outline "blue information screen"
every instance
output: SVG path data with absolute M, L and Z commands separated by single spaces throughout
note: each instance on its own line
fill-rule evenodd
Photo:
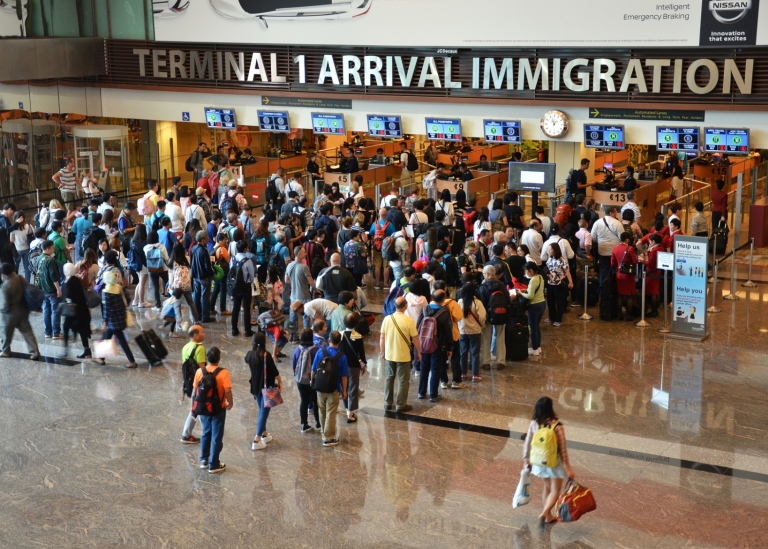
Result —
M 344 117 L 342 113 L 311 113 L 312 118 L 313 132 L 320 134 L 345 135 Z
M 723 152 L 733 154 L 748 154 L 749 150 L 749 129 L 705 128 L 705 152 Z
M 367 115 L 368 127 L 368 135 L 387 138 L 402 138 L 401 116 L 395 116 L 373 115 Z
M 258 110 L 259 123 L 259 127 L 261 131 L 275 132 L 280 133 L 286 133 L 290 132 L 290 127 L 288 113 L 287 111 L 266 111 Z
M 598 148 L 616 150 L 620 150 L 624 149 L 624 125 L 618 125 L 606 126 L 604 125 L 584 125 L 584 143 L 587 148 Z
M 225 109 L 205 107 L 205 115 L 208 128 L 227 129 L 237 130 L 237 126 L 235 112 L 233 109 Z
M 521 121 L 485 120 L 484 120 L 484 133 L 485 141 L 491 143 L 522 144 L 521 133 Z
M 428 139 L 433 140 L 456 141 L 461 141 L 462 137 L 461 132 L 461 123 L 460 119 L 448 119 L 426 118 L 426 131 Z
M 675 151 L 679 150 L 688 151 L 698 151 L 699 147 L 700 133 L 700 128 L 684 127 L 665 127 L 659 126 L 657 129 L 657 151 Z

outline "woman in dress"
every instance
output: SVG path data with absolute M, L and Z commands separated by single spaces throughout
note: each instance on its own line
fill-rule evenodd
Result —
M 265 347 L 266 338 L 263 332 L 256 332 L 253 337 L 253 348 L 245 355 L 245 361 L 250 370 L 250 390 L 258 406 L 259 410 L 255 436 L 251 447 L 253 451 L 265 449 L 268 442 L 272 442 L 272 436 L 265 430 L 270 408 L 264 408 L 266 397 L 262 392 L 263 388 L 276 388 L 282 392 L 282 381 L 272 356 L 268 353 Z
M 564 487 L 565 480 L 574 476 L 567 451 L 564 429 L 553 409 L 553 400 L 548 397 L 540 397 L 535 404 L 531 422 L 527 431 L 524 445 L 523 456 L 524 461 L 533 475 L 539 477 L 544 482 L 542 495 L 543 509 L 539 517 L 541 525 L 557 522 L 558 518 L 551 512 Z M 549 467 L 531 462 L 532 452 L 532 442 L 535 434 L 541 427 L 553 429 L 557 440 L 557 461 L 555 467 Z
M 473 234 L 473 238 L 475 241 L 479 241 L 479 236 L 482 230 L 485 229 L 492 230 L 492 225 L 489 219 L 489 211 L 487 207 L 483 207 L 478 211 L 476 220 L 474 223 Z
M 636 279 L 635 274 L 625 274 L 621 272 L 621 264 L 631 264 L 636 265 L 638 261 L 634 248 L 630 245 L 632 238 L 631 234 L 626 232 L 621 234 L 621 243 L 614 248 L 611 257 L 611 266 L 615 268 L 617 292 L 619 300 L 619 309 L 618 316 L 619 320 L 634 321 L 633 310 L 634 298 L 636 291 Z M 626 313 L 622 314 L 621 307 L 624 306 Z
M 75 305 L 76 315 L 64 317 L 63 328 L 64 346 L 63 355 L 66 356 L 69 339 L 69 334 L 70 330 L 75 334 L 79 334 L 83 348 L 83 352 L 76 358 L 83 359 L 92 357 L 89 342 L 91 334 L 91 314 L 86 302 L 83 284 L 77 273 L 75 265 L 68 263 L 64 265 L 63 271 L 66 279 L 62 289 L 62 298 L 68 302 Z

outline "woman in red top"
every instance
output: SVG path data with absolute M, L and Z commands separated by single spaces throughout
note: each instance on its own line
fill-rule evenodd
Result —
M 619 320 L 633 321 L 633 308 L 634 296 L 636 292 L 636 279 L 634 275 L 620 273 L 620 267 L 622 263 L 629 264 L 637 264 L 637 257 L 634 249 L 630 244 L 632 238 L 632 234 L 624 232 L 621 236 L 621 243 L 613 249 L 611 260 L 611 266 L 615 267 L 616 273 L 616 277 L 617 293 L 619 297 Z M 621 310 L 622 305 L 626 310 L 626 316 L 622 315 Z
M 725 217 L 727 218 L 728 207 L 727 205 L 728 197 L 727 193 L 723 191 L 724 185 L 725 184 L 723 180 L 718 180 L 716 183 L 716 189 L 711 190 L 712 212 L 712 219 L 711 217 L 712 231 L 716 231 L 721 218 Z
M 662 246 L 663 250 L 667 250 L 670 244 L 668 238 L 669 228 L 664 219 L 663 214 L 656 214 L 655 222 L 649 233 L 642 237 L 641 242 L 642 243 L 648 246 L 650 245 L 650 236 L 657 233 L 662 237 Z
M 662 237 L 659 233 L 650 235 L 650 246 L 643 258 L 646 268 L 646 296 L 650 298 L 651 312 L 645 315 L 648 317 L 658 317 L 658 312 L 660 289 L 660 283 L 665 273 L 657 267 L 657 256 L 660 251 L 663 251 L 662 242 Z

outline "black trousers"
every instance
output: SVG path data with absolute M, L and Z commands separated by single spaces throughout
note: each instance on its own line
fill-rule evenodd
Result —
M 237 293 L 233 294 L 233 308 L 231 317 L 232 327 L 232 331 L 236 331 L 238 328 L 238 323 L 241 307 L 243 308 L 244 318 L 244 329 L 247 333 L 251 331 L 251 321 L 252 299 L 250 288 L 245 293 L 239 294 Z
M 319 411 L 317 403 L 317 392 L 310 387 L 311 386 L 297 383 L 297 387 L 300 395 L 300 420 L 302 425 L 306 425 L 308 420 L 308 407 L 311 402 L 313 406 L 313 412 L 315 419 L 315 424 L 319 423 Z

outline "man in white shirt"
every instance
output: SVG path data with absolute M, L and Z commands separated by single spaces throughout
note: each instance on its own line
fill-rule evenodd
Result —
M 543 239 L 540 233 L 541 226 L 537 218 L 530 221 L 529 228 L 522 233 L 521 240 L 521 244 L 524 244 L 528 247 L 530 256 L 537 265 L 541 265 L 541 253 L 543 246 Z
M 175 194 L 171 191 L 166 192 L 166 203 L 165 214 L 171 221 L 171 231 L 175 234 L 177 238 L 180 237 L 183 232 L 185 219 L 180 206 L 175 203 Z
M 271 175 L 269 179 L 273 180 L 274 178 L 276 187 L 279 193 L 285 195 L 286 193 L 284 178 L 284 168 L 278 167 L 275 172 Z
M 591 232 L 593 243 L 593 252 L 595 248 L 594 243 L 597 242 L 597 247 L 599 271 L 599 277 L 601 289 L 606 276 L 610 276 L 610 263 L 612 251 L 621 241 L 620 237 L 624 230 L 622 223 L 617 219 L 619 215 L 617 206 L 605 206 L 606 213 L 604 217 L 594 223 Z
M 408 159 L 408 144 L 405 142 L 400 142 L 400 164 L 402 168 L 401 179 L 401 186 L 405 186 L 409 185 L 412 181 L 414 173 L 407 169 Z
M 77 179 L 76 177 L 73 158 L 68 158 L 66 164 L 63 168 L 53 175 L 52 179 L 57 185 L 61 193 L 65 208 L 74 203 L 77 197 Z
M 338 304 L 326 299 L 318 298 L 302 304 L 300 308 L 295 312 L 298 314 L 304 314 L 305 320 L 309 318 L 309 327 L 313 324 L 315 320 L 320 319 L 325 320 L 326 324 L 330 326 L 331 320 L 331 316 L 338 307 Z
M 542 261 L 545 262 L 549 259 L 549 249 L 551 244 L 558 244 L 562 253 L 562 257 L 567 260 L 573 259 L 575 254 L 568 240 L 560 236 L 560 226 L 555 222 L 550 228 L 551 235 L 548 240 L 544 242 L 540 256 Z
M 185 214 L 185 222 L 188 223 L 193 219 L 197 219 L 200 224 L 201 229 L 205 230 L 207 227 L 207 222 L 203 208 L 197 204 L 197 195 L 194 194 L 189 197 L 190 202 Z
M 398 189 L 394 187 L 391 190 L 389 195 L 382 198 L 380 208 L 387 208 L 396 207 L 398 200 Z
M 287 184 L 286 193 L 293 191 L 297 193 L 299 199 L 303 197 L 305 193 L 304 188 L 301 182 L 301 175 L 298 171 L 294 175 L 292 180 Z
M 104 193 L 101 198 L 102 198 L 102 202 L 97 208 L 97 212 L 103 215 L 106 210 L 113 209 L 112 205 L 110 204 L 111 196 L 109 193 Z
M 625 210 L 630 209 L 634 212 L 634 221 L 638 223 L 641 217 L 641 212 L 634 200 L 634 192 L 627 192 L 627 202 L 621 209 L 622 215 Z
M 402 271 L 409 263 L 412 243 L 408 241 L 407 237 L 402 229 L 396 231 L 393 235 L 395 249 L 400 259 L 394 261 L 390 261 L 390 266 L 393 271 L 394 281 L 399 281 L 402 276 Z

